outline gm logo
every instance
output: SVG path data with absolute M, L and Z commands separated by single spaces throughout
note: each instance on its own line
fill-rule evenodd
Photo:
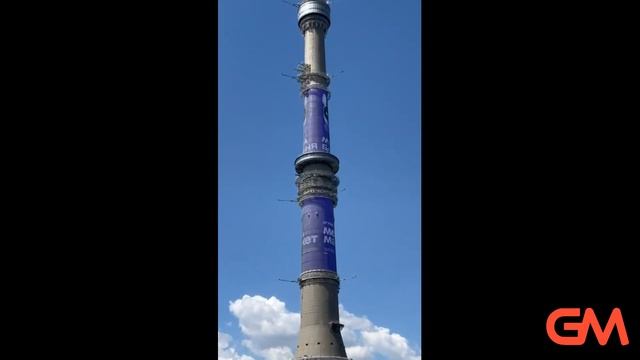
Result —
M 580 317 L 581 313 L 580 308 L 559 308 L 551 313 L 548 317 L 546 323 L 546 330 L 549 337 L 553 342 L 559 345 L 577 346 L 585 343 L 589 327 L 593 329 L 598 342 L 602 346 L 606 345 L 614 328 L 617 327 L 619 338 L 621 345 L 625 346 L 629 344 L 629 340 L 621 312 L 619 308 L 614 308 L 603 330 L 592 308 L 586 308 L 581 322 L 573 322 L 565 321 L 563 326 L 564 330 L 576 330 L 578 335 L 572 336 L 560 336 L 555 329 L 555 325 L 558 320 L 564 317 Z

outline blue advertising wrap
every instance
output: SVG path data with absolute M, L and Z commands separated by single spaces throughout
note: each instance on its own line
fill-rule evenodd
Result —
M 328 115 L 328 103 L 329 93 L 323 89 L 311 88 L 304 94 L 304 100 L 305 116 L 303 126 L 304 137 L 303 138 L 303 153 L 318 152 L 330 152 L 329 122 Z
M 337 272 L 336 265 L 334 220 L 333 205 L 331 200 L 323 197 L 313 197 L 303 201 L 302 208 L 302 272 L 319 269 Z

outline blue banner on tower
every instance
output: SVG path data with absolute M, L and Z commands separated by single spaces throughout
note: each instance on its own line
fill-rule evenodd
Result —
M 304 100 L 305 116 L 303 126 L 303 153 L 318 152 L 330 152 L 329 122 L 328 105 L 329 93 L 323 89 L 311 88 L 304 94 Z
M 335 239 L 333 204 L 331 200 L 323 197 L 314 197 L 303 201 L 302 210 L 302 272 L 310 270 L 322 269 L 337 272 L 336 266 Z

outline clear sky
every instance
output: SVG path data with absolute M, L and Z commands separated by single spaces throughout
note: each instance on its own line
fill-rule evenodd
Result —
M 420 1 L 334 0 L 331 4 L 332 23 L 326 39 L 327 71 L 332 75 L 330 109 L 331 153 L 340 158 L 339 202 L 335 210 L 336 255 L 339 274 L 344 280 L 338 297 L 343 309 L 341 319 L 345 326 L 343 333 L 349 356 L 355 359 L 419 359 L 421 351 L 421 127 L 421 96 Z M 300 272 L 301 232 L 300 209 L 296 203 L 277 201 L 295 199 L 296 191 L 293 161 L 302 151 L 303 102 L 296 81 L 280 74 L 295 75 L 295 66 L 303 60 L 303 38 L 297 28 L 296 8 L 280 0 L 220 0 L 219 4 L 218 61 L 218 160 L 218 251 L 218 343 L 221 359 L 286 359 L 290 346 L 294 347 L 300 303 L 298 284 L 278 281 L 278 277 L 295 281 Z

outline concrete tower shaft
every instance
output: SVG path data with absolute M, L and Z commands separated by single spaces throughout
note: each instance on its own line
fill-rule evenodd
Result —
M 324 40 L 328 24 L 322 17 L 316 16 L 309 16 L 303 21 L 304 43 L 304 59 L 305 63 L 310 65 L 310 71 L 314 73 L 326 73 L 325 52 Z
M 308 85 L 326 89 L 329 84 L 329 79 L 326 73 L 325 50 L 325 36 L 330 24 L 330 9 L 326 1 L 310 0 L 306 0 L 299 5 L 298 12 L 298 26 L 304 37 L 304 63 L 309 66 L 308 70 L 307 79 Z
M 296 354 L 296 360 L 313 360 L 317 359 L 330 360 L 348 360 L 341 334 L 342 325 L 339 321 L 338 294 L 339 290 L 339 280 L 337 274 L 333 272 L 317 271 L 310 271 L 302 274 L 300 278 L 301 296 L 301 322 Z
M 318 0 L 303 0 L 298 6 L 298 26 L 304 37 L 304 64 L 299 70 L 299 80 L 304 101 L 305 114 L 303 126 L 303 153 L 295 159 L 296 183 L 298 190 L 298 202 L 302 210 L 302 272 L 298 280 L 301 291 L 301 321 L 296 354 L 297 360 L 348 360 L 341 334 L 342 325 L 339 321 L 338 296 L 340 281 L 337 273 L 335 245 L 334 215 L 333 210 L 337 203 L 337 188 L 339 181 L 336 174 L 339 168 L 339 159 L 330 153 L 329 117 L 328 106 L 330 95 L 328 88 L 330 80 L 326 73 L 325 50 L 324 42 L 326 33 L 330 25 L 330 8 L 326 1 Z

